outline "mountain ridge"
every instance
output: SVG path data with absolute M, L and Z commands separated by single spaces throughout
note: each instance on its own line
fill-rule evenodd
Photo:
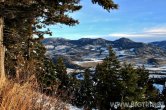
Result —
M 65 58 L 66 64 L 70 66 L 68 67 L 75 67 L 72 62 L 78 63 L 81 62 L 89 62 L 94 61 L 94 62 L 103 60 L 105 58 L 108 56 L 109 52 L 108 50 L 109 46 L 112 46 L 119 60 L 123 62 L 126 61 L 130 62 L 134 62 L 143 64 L 147 62 L 149 58 L 150 59 L 153 58 L 158 59 L 162 59 L 159 61 L 166 61 L 164 60 L 166 57 L 166 50 L 163 49 L 153 44 L 149 43 L 136 42 L 131 40 L 127 38 L 121 38 L 117 40 L 113 41 L 106 40 L 101 38 L 94 39 L 88 38 L 83 38 L 76 40 L 63 39 L 55 38 L 47 38 L 42 41 L 42 42 L 45 46 L 47 50 L 46 55 L 46 56 L 50 58 L 54 61 L 55 60 L 56 62 L 57 57 L 61 57 Z
M 165 50 L 166 50 L 166 40 L 162 40 L 164 41 L 157 41 L 149 43 L 149 44 L 160 47 L 161 48 Z
M 89 49 L 88 53 L 89 52 L 91 52 L 90 49 L 90 47 L 92 51 L 95 50 L 91 48 L 96 48 L 97 51 L 97 48 L 109 48 L 107 47 L 112 46 L 114 48 L 118 48 L 116 49 L 121 50 L 134 49 L 135 54 L 140 55 L 154 55 L 152 54 L 164 55 L 166 52 L 166 50 L 155 45 L 151 43 L 147 43 L 137 42 L 131 40 L 127 38 L 121 38 L 117 40 L 113 41 L 106 40 L 101 38 L 94 39 L 88 38 L 83 38 L 76 40 L 72 40 L 60 38 L 47 38 L 42 41 L 42 42 L 45 46 L 52 45 L 52 47 L 58 47 L 58 50 L 66 50 L 64 51 L 63 51 L 65 55 L 65 51 L 67 52 L 66 53 L 70 52 L 71 54 L 72 50 L 74 55 L 74 52 L 84 53 L 83 49 L 84 50 L 87 51 Z

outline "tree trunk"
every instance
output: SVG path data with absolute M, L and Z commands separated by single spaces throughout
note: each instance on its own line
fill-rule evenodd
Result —
M 5 48 L 3 44 L 3 34 L 4 36 L 3 32 L 4 20 L 2 16 L 0 16 L 0 81 L 5 80 L 6 79 L 5 74 L 5 68 L 4 64 L 5 54 Z M 4 2 L 4 0 L 1 0 L 0 2 Z

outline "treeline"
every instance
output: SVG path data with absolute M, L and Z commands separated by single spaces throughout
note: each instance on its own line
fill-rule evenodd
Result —
M 95 73 L 91 73 L 89 69 L 86 69 L 83 76 L 83 80 L 80 80 L 75 77 L 76 76 L 71 74 L 69 75 L 66 74 L 65 67 L 62 59 L 59 59 L 58 63 L 56 64 L 55 69 L 57 73 L 57 77 L 60 82 L 60 84 L 57 90 L 57 95 L 61 97 L 63 101 L 66 101 L 78 107 L 84 108 L 86 110 L 91 110 L 94 108 L 101 110 L 131 110 L 158 110 L 158 108 L 152 106 L 131 107 L 125 107 L 127 108 L 113 106 L 112 107 L 110 103 L 115 103 L 117 102 L 122 103 L 129 102 L 127 103 L 138 102 L 147 102 L 151 103 L 158 102 L 164 102 L 165 100 L 165 89 L 162 94 L 154 87 L 152 82 L 150 81 L 149 80 L 149 72 L 142 67 L 138 68 L 134 68 L 131 64 L 120 64 L 120 63 L 116 57 L 116 56 L 111 47 L 110 48 L 108 57 L 104 59 L 103 63 L 97 65 L 95 71 Z

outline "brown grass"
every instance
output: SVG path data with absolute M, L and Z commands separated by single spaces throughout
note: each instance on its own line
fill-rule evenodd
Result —
M 84 68 L 86 68 L 97 67 L 95 66 L 99 64 L 102 63 L 102 61 L 94 62 L 96 61 L 87 62 L 89 61 L 85 62 L 87 61 L 80 63 L 82 64 L 77 64 L 80 66 Z
M 6 81 L 6 82 L 3 86 L 1 82 L 0 83 L 0 110 L 67 110 L 66 104 L 61 101 L 57 98 L 49 97 L 34 90 L 32 85 L 29 83 L 25 83 L 21 85 L 17 83 L 15 83 L 11 81 Z

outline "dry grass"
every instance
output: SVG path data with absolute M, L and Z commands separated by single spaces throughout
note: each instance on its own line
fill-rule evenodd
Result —
M 87 62 L 83 63 L 79 66 L 86 68 L 96 67 L 96 65 L 102 63 L 100 62 Z
M 36 77 L 32 74 L 35 74 L 35 61 L 31 61 L 26 64 L 23 64 L 26 66 L 18 66 L 18 68 L 16 70 L 16 79 L 12 79 L 15 81 L 3 80 L 6 78 L 1 78 L 0 76 L 0 110 L 67 110 L 67 104 L 66 104 L 61 101 L 56 97 L 50 97 L 43 94 L 39 90 L 39 88 Z M 24 61 L 24 60 L 20 58 L 20 62 L 23 63 Z
M 83 62 L 79 63 L 81 64 L 76 64 L 84 68 L 87 68 L 96 67 L 96 65 L 102 63 L 102 61 L 97 61 L 99 62 L 93 61 L 85 61 Z M 75 64 L 75 63 L 74 62 L 74 64 Z
M 0 110 L 67 110 L 66 104 L 57 99 L 58 98 L 49 97 L 34 90 L 33 91 L 33 86 L 29 83 L 25 83 L 21 85 L 17 83 L 6 81 L 6 82 L 3 86 L 1 82 L 0 83 Z

